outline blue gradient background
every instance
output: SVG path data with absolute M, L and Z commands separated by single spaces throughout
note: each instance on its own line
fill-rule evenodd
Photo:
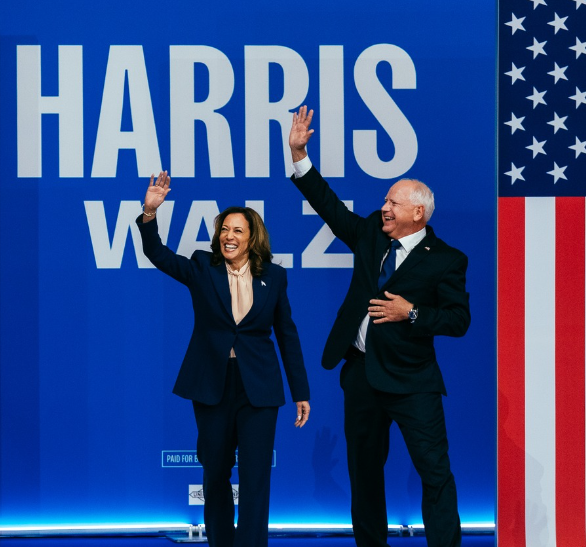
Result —
M 111 1 L 87 4 L 73 1 L 37 2 L 23 0 L 0 5 L 0 162 L 2 166 L 0 210 L 0 525 L 29 524 L 170 521 L 203 522 L 202 508 L 188 505 L 188 485 L 201 483 L 201 468 L 161 468 L 162 450 L 194 450 L 197 434 L 190 404 L 170 393 L 191 332 L 192 313 L 186 289 L 155 270 L 138 270 L 130 237 L 120 270 L 96 269 L 83 200 L 103 200 L 112 231 L 121 200 L 142 200 L 148 181 L 138 177 L 134 151 L 120 151 L 116 179 L 90 178 L 109 47 L 123 44 L 143 46 L 163 166 L 169 166 L 169 45 L 210 45 L 228 55 L 237 79 L 233 96 L 222 112 L 231 125 L 236 176 L 232 179 L 210 179 L 204 128 L 196 124 L 196 178 L 173 179 L 174 212 L 167 244 L 176 249 L 192 200 L 216 200 L 220 209 L 249 200 L 265 200 L 265 217 L 275 253 L 293 253 L 295 266 L 289 272 L 289 294 L 304 350 L 312 391 L 312 420 L 300 431 L 293 428 L 295 409 L 291 402 L 280 411 L 272 482 L 271 523 L 350 522 L 339 370 L 325 371 L 320 366 L 321 350 L 351 277 L 351 269 L 301 269 L 301 254 L 322 224 L 317 216 L 302 216 L 302 197 L 284 175 L 279 130 L 271 129 L 271 177 L 264 179 L 245 178 L 244 131 L 244 45 L 282 45 L 296 50 L 309 66 L 310 86 L 306 104 L 319 108 L 319 45 L 344 45 L 346 176 L 329 180 L 341 199 L 354 200 L 354 210 L 364 215 L 379 207 L 391 181 L 370 178 L 357 166 L 352 150 L 352 129 L 379 129 L 379 156 L 392 157 L 393 145 L 357 93 L 352 75 L 356 58 L 370 45 L 388 43 L 401 47 L 412 57 L 417 73 L 417 89 L 389 91 L 413 127 L 420 145 L 417 160 L 407 175 L 426 181 L 436 193 L 437 210 L 431 222 L 438 236 L 469 254 L 468 284 L 474 321 L 464 339 L 437 339 L 438 357 L 450 395 L 445 400 L 451 456 L 463 522 L 494 522 L 495 452 L 495 2 L 450 0 L 439 3 L 428 0 L 296 2 Z M 56 116 L 43 115 L 43 177 L 35 180 L 16 177 L 16 45 L 41 44 L 43 95 L 57 94 L 57 45 L 83 45 L 85 178 L 59 179 Z M 397 429 L 393 427 L 387 473 L 388 522 L 406 524 L 421 522 L 419 482 Z M 317 111 L 309 154 L 319 168 L 320 119 Z M 282 90 L 281 73 L 271 72 L 271 96 L 278 98 Z M 381 64 L 378 75 L 390 90 L 390 68 Z M 347 252 L 338 241 L 329 252 Z

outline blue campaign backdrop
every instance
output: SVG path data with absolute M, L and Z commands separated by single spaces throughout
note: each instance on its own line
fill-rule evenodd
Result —
M 22 0 L 1 5 L 0 85 L 0 271 L 1 281 L 0 336 L 0 525 L 168 521 L 203 522 L 202 506 L 190 505 L 190 485 L 201 484 L 202 471 L 191 461 L 197 434 L 190 404 L 170 393 L 191 332 L 192 314 L 186 289 L 149 266 L 141 253 L 134 224 L 151 172 L 169 168 L 173 189 L 159 219 L 169 246 L 185 255 L 208 246 L 212 217 L 228 205 L 249 203 L 264 215 L 277 261 L 288 267 L 289 294 L 304 350 L 312 392 L 312 418 L 303 430 L 294 429 L 295 409 L 291 401 L 280 411 L 272 482 L 271 523 L 346 523 L 350 522 L 339 370 L 325 371 L 320 366 L 321 350 L 351 277 L 352 257 L 341 243 L 332 239 L 287 177 L 291 165 L 284 146 L 293 110 L 306 103 L 316 111 L 308 154 L 338 194 L 362 215 L 379 208 L 390 184 L 404 175 L 425 180 L 435 192 L 437 208 L 431 223 L 440 237 L 469 255 L 468 285 L 473 315 L 472 327 L 463 339 L 437 339 L 438 356 L 450 395 L 445 400 L 452 458 L 463 522 L 493 522 L 495 459 L 495 77 L 495 2 L 408 0 L 350 2 L 346 0 L 226 2 L 105 0 L 98 3 Z M 387 475 L 389 523 L 420 523 L 420 484 L 397 430 L 393 428 Z

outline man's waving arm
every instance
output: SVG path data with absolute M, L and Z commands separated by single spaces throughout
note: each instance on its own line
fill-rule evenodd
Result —
M 335 235 L 347 245 L 353 251 L 365 220 L 348 209 L 326 182 L 312 164 L 307 153 L 306 146 L 315 130 L 309 128 L 313 117 L 313 110 L 307 110 L 307 106 L 301 106 L 298 113 L 293 113 L 293 120 L 289 138 L 294 170 L 294 174 L 291 179 L 317 213 L 326 223 Z

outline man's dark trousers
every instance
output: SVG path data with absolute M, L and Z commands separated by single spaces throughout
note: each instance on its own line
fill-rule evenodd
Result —
M 461 530 L 458 512 L 455 481 L 450 469 L 448 446 L 441 393 L 418 393 L 403 395 L 387 393 L 372 388 L 366 378 L 364 359 L 356 350 L 350 353 L 341 373 L 341 385 L 344 391 L 345 428 L 349 472 L 352 494 L 352 521 L 357 547 L 383 547 L 387 545 L 388 524 L 386 510 L 384 478 L 384 466 L 387 459 L 389 447 L 389 429 L 393 422 L 398 423 L 413 463 L 422 480 L 422 516 L 429 547 L 458 547 L 461 543 Z

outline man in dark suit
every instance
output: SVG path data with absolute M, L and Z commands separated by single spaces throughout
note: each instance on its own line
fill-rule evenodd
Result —
M 464 336 L 470 323 L 469 298 L 465 288 L 467 257 L 438 238 L 427 223 L 434 209 L 433 193 L 420 181 L 404 179 L 391 186 L 381 209 L 364 218 L 348 210 L 311 163 L 305 147 L 314 130 L 309 129 L 313 113 L 303 106 L 293 117 L 290 142 L 295 172 L 292 180 L 318 214 L 355 255 L 354 270 L 349 289 L 327 340 L 321 365 L 332 370 L 342 359 L 346 359 L 339 380 L 344 391 L 345 430 L 352 497 L 352 520 L 356 544 L 360 547 L 384 547 L 388 532 L 384 480 L 384 469 L 389 447 L 389 428 L 394 421 L 398 424 L 415 467 L 421 478 L 423 491 L 422 514 L 429 547 L 453 547 L 461 545 L 461 531 L 454 477 L 450 469 L 442 396 L 446 391 L 434 350 L 434 335 Z

